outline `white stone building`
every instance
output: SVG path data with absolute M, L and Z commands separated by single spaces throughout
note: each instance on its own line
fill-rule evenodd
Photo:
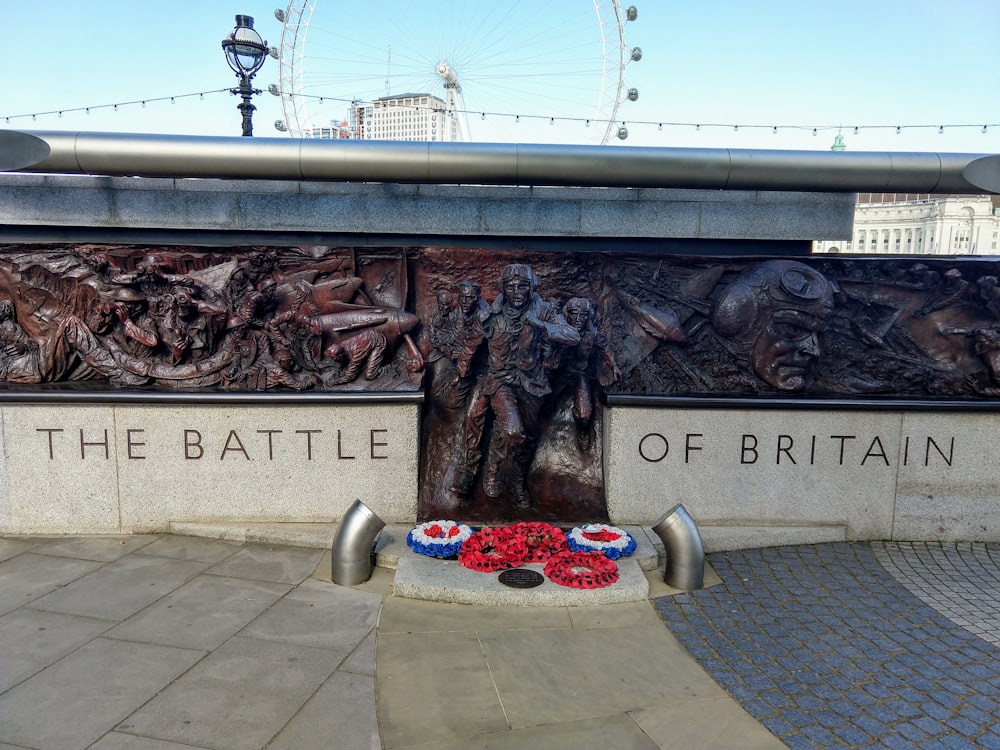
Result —
M 814 241 L 813 252 L 820 253 L 907 254 L 934 255 L 997 255 L 1000 230 L 1000 196 L 863 193 L 858 196 L 852 238 L 847 241 Z
M 425 141 L 451 142 L 460 140 L 458 118 L 447 111 L 447 105 L 442 99 L 427 93 L 408 93 L 383 97 L 370 102 L 358 102 L 353 105 L 350 116 L 351 137 L 370 140 Z
M 382 97 L 371 102 L 353 101 L 348 112 L 348 119 L 340 122 L 332 121 L 327 125 L 310 127 L 309 138 L 413 141 L 457 141 L 462 140 L 457 114 L 449 114 L 446 102 L 431 94 L 411 94 Z

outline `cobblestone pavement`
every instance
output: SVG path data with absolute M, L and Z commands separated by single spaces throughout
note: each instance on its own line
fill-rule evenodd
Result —
M 692 593 L 654 600 L 668 627 L 698 661 L 744 708 L 791 748 L 1000 748 L 1000 648 L 997 644 L 1000 602 L 1000 545 L 954 545 L 838 543 L 716 553 L 708 558 L 724 584 Z M 992 634 L 992 643 L 981 636 L 984 629 Z

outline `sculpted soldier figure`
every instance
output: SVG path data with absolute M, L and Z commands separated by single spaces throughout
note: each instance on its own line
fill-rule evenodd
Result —
M 622 374 L 616 363 L 608 340 L 595 326 L 595 311 L 593 303 L 585 298 L 571 298 L 564 306 L 564 318 L 580 333 L 580 342 L 563 353 L 560 374 L 564 388 L 572 389 L 573 398 L 572 413 L 577 429 L 577 444 L 581 451 L 588 452 L 593 442 L 592 425 L 595 404 L 594 400 L 593 385 L 596 381 L 602 386 L 608 386 L 621 380 Z
M 438 292 L 436 300 L 437 304 L 428 322 L 429 337 L 434 350 L 428 357 L 428 362 L 434 362 L 446 355 L 445 350 L 449 347 L 450 329 L 448 325 L 448 318 L 455 305 L 454 295 L 448 290 Z
M 580 342 L 580 333 L 534 291 L 539 281 L 529 265 L 515 263 L 504 267 L 500 279 L 500 293 L 489 308 L 480 313 L 481 327 L 488 349 L 487 369 L 471 394 L 465 417 L 463 443 L 455 462 L 451 491 L 461 496 L 468 495 L 479 464 L 487 416 L 492 413 L 493 420 L 483 475 L 484 490 L 489 497 L 500 497 L 505 491 L 514 508 L 525 508 L 531 504 L 525 481 L 539 431 L 539 418 L 544 397 L 552 391 L 544 363 L 546 351 L 554 345 L 574 346 Z
M 711 322 L 726 348 L 736 357 L 749 362 L 755 374 L 767 384 L 781 391 L 797 392 L 805 390 L 809 371 L 821 353 L 819 337 L 834 306 L 835 286 L 824 276 L 809 266 L 796 261 L 772 260 L 752 266 L 741 273 L 716 300 L 711 312 Z
M 484 338 L 482 320 L 488 314 L 489 306 L 482 298 L 480 285 L 473 280 L 464 280 L 457 284 L 458 304 L 449 313 L 437 344 L 440 350 L 452 364 L 450 376 L 436 390 L 435 394 L 448 408 L 457 409 L 465 402 L 475 382 L 479 365 L 477 356 Z
M 221 372 L 221 384 L 225 389 L 238 390 L 263 391 L 283 386 L 297 390 L 301 390 L 311 387 L 315 382 L 315 375 L 311 373 L 292 373 L 276 362 L 270 351 L 270 343 L 265 332 L 258 330 L 249 330 L 233 344 L 233 356 L 227 368 Z M 241 322 L 239 327 L 246 327 Z
M 334 343 L 327 347 L 324 353 L 327 358 L 347 362 L 340 373 L 331 384 L 343 384 L 351 382 L 364 370 L 364 376 L 368 381 L 377 378 L 382 371 L 382 367 L 388 343 L 385 335 L 374 329 L 366 329 L 340 343 Z
M 2 299 L 0 303 L 0 380 L 18 383 L 39 383 L 42 379 L 38 343 L 29 336 L 17 321 L 14 303 L 8 299 Z
M 452 336 L 449 321 L 449 316 L 455 304 L 454 296 L 450 291 L 442 290 L 437 293 L 435 308 L 428 321 L 428 337 L 432 347 L 425 361 L 433 374 L 432 378 L 435 396 L 441 400 L 445 397 L 452 374 L 452 366 L 449 357 Z

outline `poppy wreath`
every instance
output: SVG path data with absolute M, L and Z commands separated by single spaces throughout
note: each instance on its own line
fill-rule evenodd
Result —
M 488 573 L 520 566 L 529 550 L 521 537 L 510 532 L 508 528 L 497 528 L 485 527 L 479 531 L 474 533 L 462 545 L 458 555 L 458 561 L 465 567 L 475 571 Z
M 459 552 L 463 543 L 473 535 L 472 527 L 449 520 L 438 520 L 419 524 L 407 534 L 406 541 L 408 546 L 416 553 L 431 557 L 442 558 L 454 558 Z
M 555 583 L 567 587 L 583 589 L 594 589 L 609 586 L 616 582 L 619 576 L 617 564 L 600 552 L 592 551 L 573 552 L 568 550 L 553 555 L 544 567 L 544 574 Z
M 568 548 L 573 551 L 594 551 L 602 553 L 610 560 L 615 560 L 624 556 L 630 556 L 636 548 L 636 543 L 633 537 L 627 532 L 619 528 L 605 524 L 595 523 L 579 526 L 574 528 L 566 534 Z
M 521 562 L 528 563 L 544 563 L 553 555 L 568 548 L 565 533 L 560 529 L 552 525 L 540 522 L 519 522 L 507 527 L 508 531 L 523 540 L 526 547 L 526 553 Z

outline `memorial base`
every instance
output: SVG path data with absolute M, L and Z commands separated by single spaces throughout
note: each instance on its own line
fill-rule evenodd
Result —
M 0 469 L 0 534 L 58 534 L 164 533 L 175 523 L 200 523 L 227 526 L 255 523 L 336 522 L 357 498 L 389 522 L 409 522 L 416 514 L 420 402 L 411 403 L 233 404 L 158 405 L 138 404 L 6 404 L 1 407 L 3 460 Z

